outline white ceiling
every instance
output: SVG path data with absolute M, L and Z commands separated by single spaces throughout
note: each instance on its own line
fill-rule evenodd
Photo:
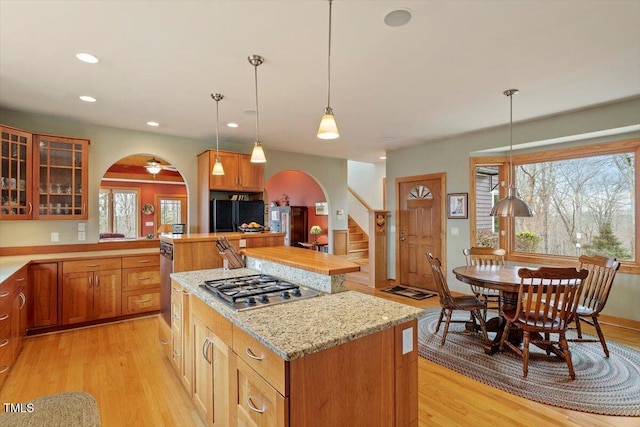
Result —
M 502 92 L 510 88 L 521 89 L 514 101 L 514 122 L 530 119 L 640 95 L 640 1 L 544 1 L 403 1 L 334 0 L 333 7 L 331 102 L 342 137 L 324 142 L 314 136 L 327 99 L 328 2 L 324 0 L 276 1 L 28 1 L 0 0 L 0 108 L 73 118 L 83 122 L 209 140 L 215 145 L 215 103 L 209 95 L 218 91 L 226 96 L 220 103 L 220 140 L 250 145 L 255 142 L 255 116 L 244 112 L 255 109 L 254 70 L 246 58 L 253 53 L 266 57 L 258 72 L 260 136 L 268 158 L 270 149 L 316 154 L 362 161 L 376 161 L 386 150 L 509 123 L 509 104 Z M 410 9 L 413 19 L 403 27 L 388 27 L 382 19 L 395 9 Z M 77 52 L 91 52 L 101 60 L 94 66 L 76 60 Z M 98 101 L 92 105 L 78 100 L 79 95 L 93 95 Z M 236 130 L 224 126 L 229 120 L 241 124 Z M 161 126 L 151 129 L 145 123 L 152 119 Z

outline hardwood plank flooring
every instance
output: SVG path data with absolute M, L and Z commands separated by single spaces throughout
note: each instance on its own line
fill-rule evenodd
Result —
M 0 402 L 22 403 L 37 397 L 64 391 L 87 391 L 97 399 L 103 426 L 186 426 L 200 427 L 204 425 L 168 360 L 163 355 L 158 342 L 158 317 L 154 316 L 122 322 L 28 338 L 18 359 L 0 393 Z M 640 418 L 603 416 L 561 409 L 520 398 L 485 385 L 419 357 L 419 426 L 479 426 L 500 424 L 518 426 L 630 426 L 639 424 Z M 607 338 L 640 350 L 640 331 L 606 326 L 602 327 Z M 437 297 L 418 301 L 374 290 L 351 282 L 348 288 L 419 307 L 439 306 Z

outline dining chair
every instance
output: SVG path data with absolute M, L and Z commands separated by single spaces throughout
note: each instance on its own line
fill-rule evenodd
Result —
M 523 358 L 523 377 L 527 378 L 529 358 L 529 347 L 531 343 L 545 350 L 548 356 L 552 352 L 566 361 L 571 379 L 575 379 L 575 374 L 566 337 L 566 333 L 569 323 L 572 319 L 577 307 L 583 282 L 587 278 L 589 271 L 585 269 L 578 270 L 574 268 L 548 267 L 541 267 L 537 269 L 522 268 L 517 271 L 521 280 L 516 307 L 510 308 L 504 307 L 502 312 L 506 321 L 503 334 L 500 342 L 500 350 L 506 345 Z M 523 331 L 523 340 L 522 349 L 507 340 L 509 329 L 513 326 Z M 557 341 L 551 339 L 551 334 L 558 335 Z
M 472 247 L 463 249 L 466 261 L 466 265 L 497 265 L 504 266 L 505 262 L 504 257 L 507 252 L 503 249 L 496 249 L 489 247 Z M 480 286 L 471 285 L 471 289 L 476 297 L 485 303 L 485 308 L 482 312 L 486 322 L 487 309 L 495 309 L 500 310 L 501 296 L 499 290 L 485 288 Z
M 574 318 L 578 338 L 568 340 L 572 342 L 600 342 L 606 357 L 609 357 L 609 353 L 604 336 L 598 321 L 599 314 L 605 306 L 616 273 L 620 266 L 620 262 L 615 259 L 602 256 L 588 256 L 584 255 L 579 257 L 580 268 L 589 270 L 589 275 L 584 282 L 581 295 Z M 599 339 L 583 338 L 580 322 L 582 321 L 589 324 L 594 327 Z
M 436 329 L 437 333 L 443 320 L 446 316 L 443 334 L 441 341 L 441 346 L 445 343 L 450 323 L 467 323 L 467 320 L 453 320 L 452 315 L 455 310 L 466 311 L 470 312 L 473 319 L 479 323 L 482 331 L 484 342 L 489 343 L 485 322 L 481 312 L 485 306 L 477 297 L 470 295 L 452 296 L 448 287 L 447 281 L 442 271 L 441 261 L 430 253 L 427 254 L 438 293 L 441 307 L 441 310 Z

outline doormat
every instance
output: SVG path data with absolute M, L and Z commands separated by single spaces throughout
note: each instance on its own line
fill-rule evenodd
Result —
M 443 329 L 441 324 L 439 333 L 435 331 L 439 318 L 440 308 L 428 308 L 420 319 L 418 325 L 418 354 L 424 358 L 473 379 L 515 395 L 545 404 L 573 410 L 613 416 L 640 417 L 640 352 L 632 348 L 607 340 L 611 356 L 605 358 L 600 343 L 569 343 L 576 379 L 571 382 L 567 366 L 563 359 L 547 357 L 542 350 L 532 347 L 531 351 L 528 378 L 522 376 L 522 359 L 509 349 L 490 356 L 484 353 L 480 333 L 469 334 L 461 323 L 451 324 L 445 344 L 440 346 Z M 469 313 L 455 312 L 454 319 L 469 320 Z M 568 330 L 566 338 L 574 338 L 575 330 Z
M 398 295 L 408 297 L 417 300 L 421 300 L 435 296 L 436 294 L 428 292 L 425 292 L 408 288 L 401 286 L 396 286 L 391 288 L 383 290 L 383 292 L 393 293 Z

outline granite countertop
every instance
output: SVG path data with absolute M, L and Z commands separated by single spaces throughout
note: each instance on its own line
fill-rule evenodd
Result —
M 97 251 L 77 252 L 42 254 L 36 254 L 12 256 L 6 256 L 0 257 L 0 283 L 31 262 L 41 262 L 91 258 L 112 257 L 134 255 L 141 255 L 159 253 L 159 249 L 147 248 L 131 249 L 109 250 Z
M 252 270 L 245 268 L 227 271 L 216 269 L 177 273 L 173 273 L 171 277 L 223 316 L 261 342 L 285 360 L 291 360 L 332 347 L 374 333 L 419 317 L 424 310 L 410 306 L 353 291 L 348 291 L 335 294 L 323 294 L 318 297 L 237 312 L 226 306 L 200 285 L 206 280 L 210 280 L 260 273 Z

